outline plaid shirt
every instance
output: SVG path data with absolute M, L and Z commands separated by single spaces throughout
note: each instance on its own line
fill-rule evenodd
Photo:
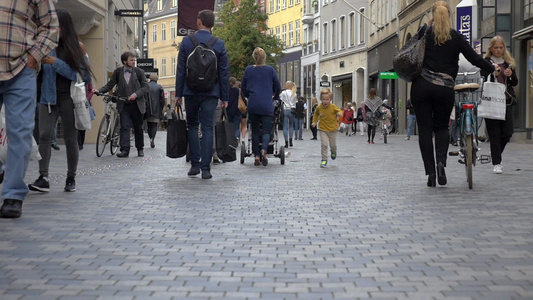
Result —
M 0 81 L 7 81 L 14 77 L 24 69 L 28 61 L 28 54 L 32 55 L 38 63 L 42 58 L 52 51 L 57 45 L 59 34 L 59 25 L 55 9 L 52 0 L 11 0 L 9 1 L 0 1 Z

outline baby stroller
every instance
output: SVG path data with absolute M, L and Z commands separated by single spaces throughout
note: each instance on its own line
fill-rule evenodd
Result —
M 278 127 L 281 121 L 282 105 L 280 100 L 273 100 L 274 110 L 274 115 L 272 128 L 270 134 L 270 139 L 267 151 L 267 155 L 269 155 L 280 158 L 280 163 L 284 166 L 285 160 L 285 150 L 283 145 L 278 148 Z M 251 126 L 249 120 L 247 124 L 248 139 L 246 144 L 241 145 L 240 163 L 244 165 L 245 158 L 253 155 L 252 149 Z M 259 146 L 262 147 L 262 143 L 260 142 Z

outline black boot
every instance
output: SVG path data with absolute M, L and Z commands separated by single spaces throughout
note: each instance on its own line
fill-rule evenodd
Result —
M 291 139 L 290 137 L 289 142 L 289 146 L 292 147 L 293 147 L 292 137 Z
M 290 147 L 288 145 L 288 143 L 289 142 L 285 141 L 285 148 L 286 148 Z

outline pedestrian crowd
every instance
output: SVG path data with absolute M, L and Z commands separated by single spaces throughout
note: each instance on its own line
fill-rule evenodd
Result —
M 238 146 L 245 147 L 245 139 L 248 132 L 255 166 L 268 166 L 269 145 L 273 138 L 273 129 L 283 128 L 284 149 L 292 148 L 301 140 L 305 122 L 310 125 L 313 140 L 320 138 L 321 159 L 320 168 L 328 167 L 328 159 L 335 160 L 339 151 L 336 140 L 338 131 L 348 136 L 367 135 L 367 144 L 374 144 L 377 128 L 382 128 L 381 134 L 389 134 L 395 127 L 395 113 L 387 99 L 381 99 L 376 88 L 370 88 L 366 99 L 358 103 L 352 99 L 342 99 L 341 107 L 335 106 L 333 91 L 328 88 L 321 89 L 317 98 L 313 97 L 309 111 L 305 98 L 299 95 L 296 83 L 289 81 L 283 82 L 283 89 L 275 69 L 266 63 L 267 53 L 259 46 L 251 54 L 255 63 L 246 67 L 241 81 L 230 76 L 229 61 L 224 41 L 212 35 L 216 15 L 210 10 L 200 10 L 197 19 L 197 33 L 183 38 L 178 56 L 175 102 L 168 105 L 156 74 L 151 74 L 149 83 L 143 70 L 135 66 L 136 55 L 127 51 L 121 55 L 122 66 L 116 68 L 106 84 L 99 88 L 92 87 L 93 73 L 83 44 L 78 40 L 72 19 L 66 10 L 54 8 L 53 0 L 39 2 L 39 9 L 31 9 L 26 2 L 14 1 L 0 5 L 0 20 L 11 20 L 0 36 L 0 42 L 6 46 L 0 48 L 0 105 L 5 113 L 5 122 L 8 136 L 7 159 L 2 162 L 2 205 L 0 212 L 1 218 L 18 218 L 21 214 L 23 201 L 29 191 L 46 192 L 50 191 L 49 168 L 52 149 L 59 149 L 56 140 L 57 124 L 60 117 L 67 160 L 65 192 L 76 192 L 76 175 L 79 153 L 83 148 L 86 131 L 77 129 L 70 85 L 81 80 L 86 84 L 88 103 L 93 93 L 112 92 L 127 100 L 116 103 L 120 117 L 119 158 L 129 158 L 131 150 L 130 137 L 132 133 L 138 158 L 144 156 L 144 125 L 148 134 L 151 149 L 155 147 L 155 137 L 160 123 L 167 124 L 173 117 L 174 107 L 185 107 L 190 168 L 186 175 L 194 177 L 200 174 L 202 179 L 212 179 L 211 164 L 220 162 L 214 129 L 218 121 L 225 119 L 233 126 L 226 136 L 228 146 L 235 150 Z M 451 12 L 447 1 L 436 1 L 432 9 L 433 18 L 418 30 L 427 38 L 422 74 L 413 80 L 407 107 L 407 141 L 417 131 L 421 155 L 429 187 L 447 184 L 445 169 L 449 144 L 457 144 L 454 88 L 460 52 L 470 62 L 481 69 L 481 75 L 486 79 L 490 78 L 505 85 L 507 108 L 504 120 L 485 119 L 495 174 L 503 173 L 502 154 L 513 133 L 513 108 L 516 104 L 516 95 L 513 88 L 519 83 L 514 69 L 515 63 L 503 39 L 499 36 L 492 38 L 484 58 L 476 53 L 461 34 L 450 27 Z M 34 136 L 40 154 L 38 178 L 27 186 L 24 181 L 32 146 Z M 193 57 L 205 50 L 210 51 L 204 60 L 203 74 L 195 76 L 199 69 Z M 12 18 L 17 13 L 25 18 Z

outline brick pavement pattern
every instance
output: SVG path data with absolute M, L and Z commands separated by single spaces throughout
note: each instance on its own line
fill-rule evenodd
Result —
M 212 166 L 212 180 L 186 177 L 189 165 L 184 159 L 169 159 L 164 156 L 165 132 L 159 131 L 154 149 L 145 148 L 145 157 L 118 158 L 107 153 L 97 158 L 92 144 L 81 151 L 76 193 L 63 193 L 66 169 L 64 148 L 51 154 L 51 192 L 43 194 L 32 192 L 25 200 L 21 219 L 0 219 L 0 299 L 276 299 L 533 299 L 533 203 L 532 198 L 533 144 L 509 144 L 504 154 L 504 175 L 493 174 L 491 164 L 474 167 L 474 190 L 468 190 L 464 168 L 451 156 L 448 161 L 448 185 L 427 188 L 416 136 L 406 142 L 403 135 L 392 135 L 386 145 L 377 136 L 374 145 L 366 144 L 366 136 L 338 136 L 338 157 L 324 169 L 320 168 L 320 141 L 312 141 L 307 130 L 303 141 L 296 141 L 284 166 L 278 158 L 271 158 L 267 167 L 253 165 L 253 158 Z M 38 163 L 32 160 L 27 175 L 28 184 L 38 177 Z M 489 146 L 481 143 L 482 153 L 488 154 Z

